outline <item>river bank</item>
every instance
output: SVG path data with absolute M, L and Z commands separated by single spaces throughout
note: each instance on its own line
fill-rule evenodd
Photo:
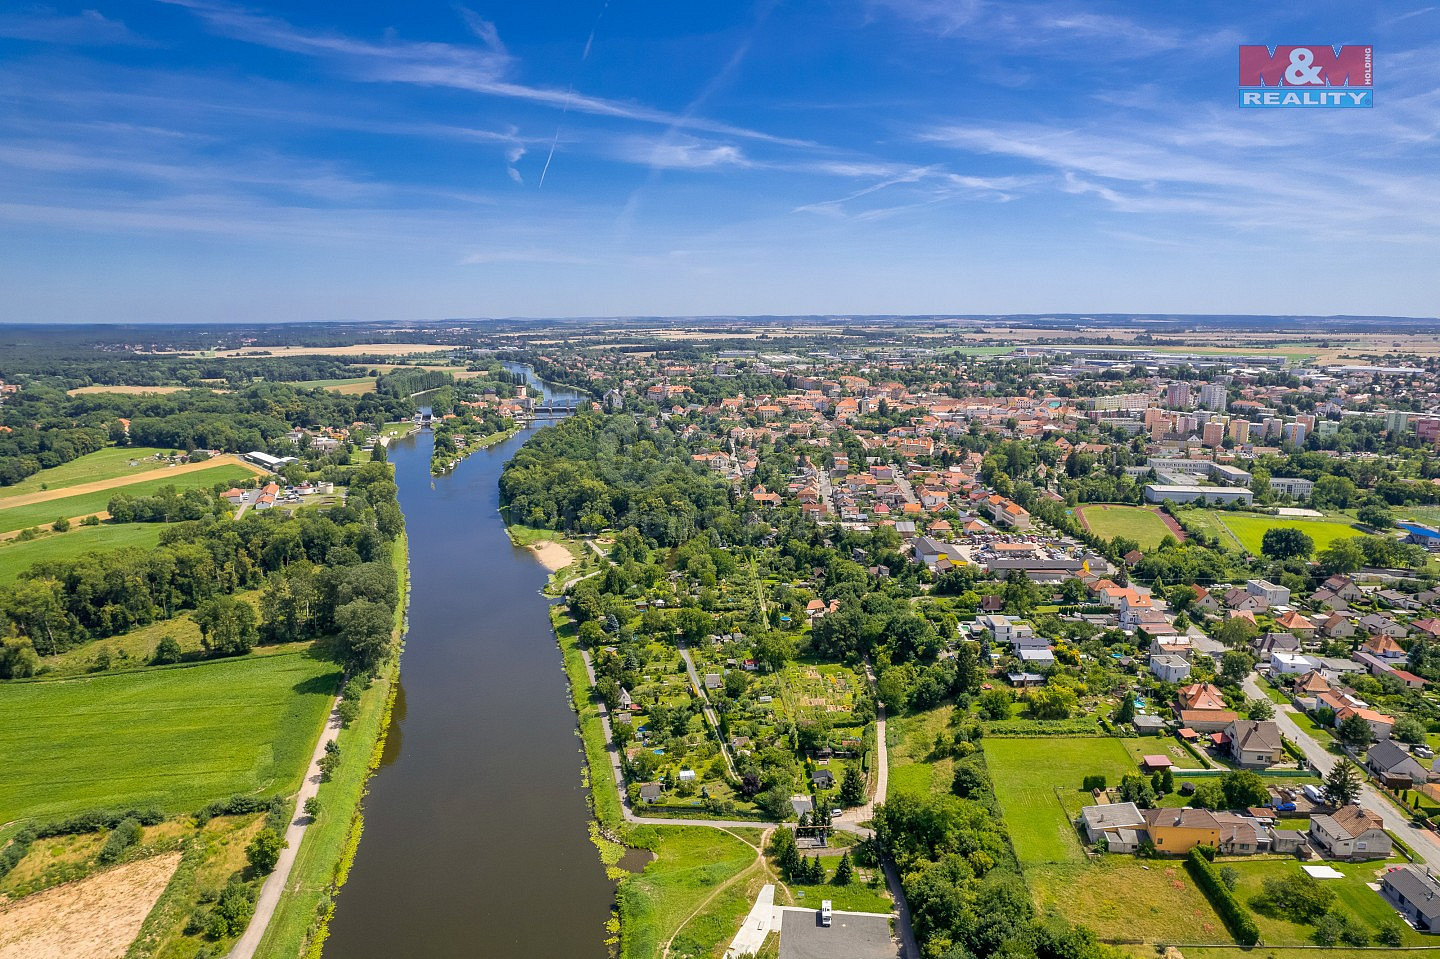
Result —
M 517 423 L 508 429 L 490 434 L 458 450 L 449 453 L 442 457 L 432 453 L 430 472 L 432 476 L 440 476 L 451 472 L 467 458 L 477 452 L 487 449 L 513 437 L 522 427 Z
M 285 894 L 281 899 L 254 955 L 259 959 L 319 959 L 335 907 L 335 899 L 346 882 L 363 830 L 363 803 L 369 779 L 382 761 L 399 688 L 399 677 L 410 598 L 408 537 L 402 533 L 397 540 L 393 557 L 401 601 L 396 610 L 393 638 L 394 652 L 361 698 L 357 716 L 336 736 L 340 759 L 328 782 L 322 782 L 316 797 L 318 812 L 299 849 Z

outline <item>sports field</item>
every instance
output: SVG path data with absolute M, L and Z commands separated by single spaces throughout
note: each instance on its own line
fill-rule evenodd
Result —
M 986 737 L 983 748 L 993 783 L 1017 857 L 1022 865 L 1081 861 L 1084 856 L 1066 805 L 1078 808 L 1083 777 L 1092 774 L 1106 775 L 1109 785 L 1117 785 L 1122 775 L 1136 771 L 1138 767 L 1119 740 L 1110 737 L 1078 738 L 1049 737 L 1005 739 Z
M 152 548 L 157 544 L 166 524 L 158 523 L 106 524 L 96 527 L 77 526 L 63 534 L 50 533 L 40 538 L 27 542 L 12 540 L 0 543 L 0 588 L 15 583 L 21 572 L 37 562 L 70 559 L 87 552 L 111 550 L 129 546 Z
M 1222 541 L 1257 556 L 1261 554 L 1264 533 L 1271 528 L 1291 528 L 1301 530 L 1312 539 L 1317 553 L 1339 540 L 1363 535 L 1361 531 L 1352 525 L 1350 520 L 1344 517 L 1311 519 L 1219 511 L 1204 511 L 1212 520 L 1214 529 L 1218 527 Z
M 170 811 L 190 810 L 235 793 L 285 793 L 297 786 L 339 683 L 338 667 L 301 652 L 209 662 L 193 666 L 96 675 L 67 680 L 0 684 L 0 750 L 6 773 L 0 777 L 0 823 L 22 818 L 47 818 L 90 808 L 158 804 Z
M 34 526 L 47 526 L 59 517 L 72 518 L 105 511 L 110 499 L 122 492 L 134 496 L 152 495 L 165 486 L 172 485 L 180 490 L 211 486 L 217 483 L 231 484 L 254 477 L 256 471 L 230 462 L 211 467 L 112 488 L 7 508 L 0 499 L 0 533 L 23 529 Z
M 1137 542 L 1141 549 L 1150 549 L 1155 547 L 1168 535 L 1174 536 L 1157 509 L 1138 506 L 1094 504 L 1081 507 L 1076 510 L 1077 515 L 1091 532 L 1108 540 L 1123 537 Z
M 65 464 L 41 471 L 14 485 L 0 487 L 0 501 L 12 497 L 38 493 L 47 490 L 58 490 L 70 486 L 145 472 L 165 467 L 151 458 L 155 453 L 170 452 L 146 447 L 110 447 L 77 458 Z M 135 466 L 128 465 L 134 460 Z

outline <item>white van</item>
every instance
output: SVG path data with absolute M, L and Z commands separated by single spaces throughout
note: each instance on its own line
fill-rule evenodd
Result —
M 822 926 L 829 927 L 832 925 L 832 901 L 827 899 L 822 901 L 820 912 L 820 921 Z

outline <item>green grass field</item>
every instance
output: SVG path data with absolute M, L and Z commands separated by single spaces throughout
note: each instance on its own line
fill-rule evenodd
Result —
M 114 524 L 107 523 L 97 527 L 76 526 L 64 534 L 49 533 L 42 537 L 28 542 L 10 541 L 0 542 L 0 587 L 11 585 L 18 579 L 20 573 L 37 562 L 71 559 L 87 552 L 108 550 L 131 546 L 154 548 L 166 524 L 154 523 Z
M 664 952 L 664 944 L 674 935 L 670 956 L 713 955 L 715 948 L 733 937 L 751 904 L 746 883 L 739 880 L 705 904 L 722 884 L 756 863 L 756 848 L 727 832 L 704 827 L 666 827 L 644 826 L 634 830 L 635 842 L 652 849 L 657 857 L 639 874 L 623 878 L 616 893 L 622 929 L 619 955 L 624 959 L 659 959 Z
M 1081 780 L 1088 774 L 1104 774 L 1111 786 L 1118 783 L 1122 775 L 1138 770 L 1122 743 L 1110 737 L 1001 739 L 988 736 L 984 741 L 984 750 L 991 777 L 1017 856 L 1022 866 L 1044 863 L 1064 863 L 1079 861 L 1084 855 L 1070 817 L 1083 803 Z
M 1118 537 L 1125 537 L 1138 543 L 1141 549 L 1155 548 L 1167 535 L 1173 535 L 1156 510 L 1145 507 L 1095 504 L 1082 507 L 1077 512 L 1092 532 L 1108 540 Z
M 10 683 L 0 686 L 0 756 L 4 756 L 5 775 L 0 778 L 0 823 L 20 818 L 47 818 L 93 807 L 158 804 L 173 812 L 195 809 L 212 800 L 238 793 L 288 793 L 298 784 L 341 676 L 336 666 L 301 653 L 221 660 L 194 666 L 105 674 L 66 680 Z
M 170 452 L 147 447 L 111 447 L 78 458 L 68 463 L 39 472 L 14 485 L 0 487 L 0 499 L 59 489 L 78 484 L 98 481 L 163 468 L 164 464 L 146 458 L 160 452 Z M 134 467 L 128 465 L 132 460 L 141 461 Z
M 1218 522 L 1238 541 L 1242 548 L 1254 555 L 1261 555 L 1263 535 L 1270 528 L 1291 528 L 1301 530 L 1314 541 L 1314 548 L 1317 553 L 1338 540 L 1362 535 L 1361 531 L 1353 526 L 1345 519 L 1308 519 L 1264 516 L 1254 514 L 1221 512 L 1216 514 Z
M 1300 873 L 1300 867 L 1296 860 L 1288 858 L 1228 859 L 1224 864 L 1233 867 L 1239 875 L 1235 891 L 1237 898 L 1249 908 L 1266 944 L 1302 945 L 1312 942 L 1313 927 L 1281 918 L 1273 918 L 1254 910 L 1251 901 L 1261 893 L 1265 879 Z M 1373 930 L 1382 924 L 1398 918 L 1394 909 L 1376 892 L 1367 887 L 1367 882 L 1378 882 L 1377 874 L 1387 867 L 1386 863 L 1328 863 L 1345 875 L 1343 879 L 1321 880 L 1324 887 L 1335 892 L 1335 908 Z M 1428 938 L 1406 926 L 1403 945 L 1425 945 Z
M 950 718 L 955 707 L 947 705 L 925 712 L 890 718 L 887 723 L 889 771 L 888 788 L 891 794 L 905 793 L 922 796 L 950 793 L 954 772 L 954 760 L 949 758 L 934 759 L 932 753 L 937 734 L 948 734 Z
M 1181 860 L 1142 861 L 1130 856 L 1108 856 L 1095 862 L 1064 865 L 1042 865 L 1026 869 L 1026 878 L 1038 911 L 1044 914 L 1057 914 L 1089 928 L 1102 940 L 1144 940 L 1148 942 L 1230 942 L 1232 938 L 1202 892 L 1194 885 Z
M 132 496 L 152 495 L 165 486 L 172 485 L 181 490 L 200 487 L 208 487 L 218 483 L 231 484 L 256 476 L 253 471 L 235 464 L 218 464 L 212 467 L 136 483 L 125 486 L 19 506 L 6 508 L 0 500 L 0 532 L 7 532 L 35 526 L 48 526 L 58 517 L 71 518 L 104 511 L 113 497 L 122 492 Z

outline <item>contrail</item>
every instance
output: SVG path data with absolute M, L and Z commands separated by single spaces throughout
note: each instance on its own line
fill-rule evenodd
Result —
M 554 154 L 556 147 L 563 117 L 568 110 L 569 100 L 570 94 L 573 89 L 573 85 L 567 91 L 566 97 L 562 109 L 562 118 L 561 123 L 557 123 L 557 129 L 555 134 L 545 163 L 537 185 L 537 190 L 543 187 L 543 184 Z
M 588 60 L 599 25 L 609 5 L 610 0 L 605 0 L 599 13 L 595 19 L 586 41 L 582 55 L 582 63 Z M 553 139 L 551 147 L 537 185 L 537 190 L 542 187 L 557 145 L 561 125 L 557 123 L 557 129 Z M 573 82 L 567 90 L 566 97 L 562 109 L 562 123 L 564 114 L 568 111 L 569 102 L 573 87 Z

